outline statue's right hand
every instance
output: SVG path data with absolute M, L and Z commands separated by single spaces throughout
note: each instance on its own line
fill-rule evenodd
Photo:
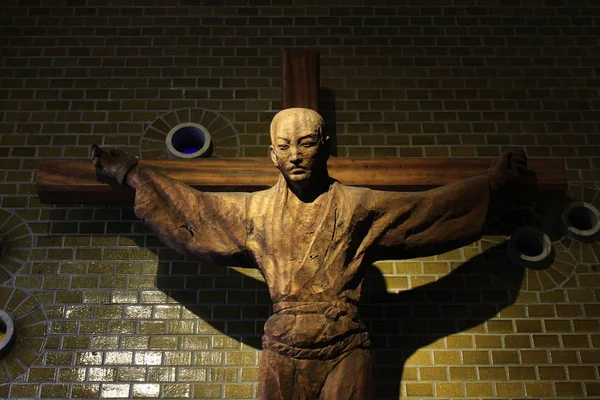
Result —
M 118 184 L 123 184 L 127 174 L 138 162 L 138 157 L 132 157 L 126 152 L 117 148 L 102 148 L 92 143 L 91 150 L 91 158 L 94 166 L 99 174 L 107 178 L 117 180 Z

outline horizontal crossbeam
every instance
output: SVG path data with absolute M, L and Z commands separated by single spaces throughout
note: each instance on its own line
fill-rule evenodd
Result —
M 344 184 L 382 190 L 405 191 L 423 191 L 484 173 L 490 165 L 492 159 L 478 158 L 417 158 L 359 159 L 331 158 L 328 163 L 331 176 Z M 244 158 L 237 159 L 160 160 L 141 160 L 139 165 L 157 168 L 169 177 L 179 180 L 199 190 L 208 191 L 256 191 L 274 186 L 280 173 L 267 158 Z M 90 159 L 41 159 L 37 181 L 38 192 L 41 203 L 64 204 L 132 204 L 133 191 L 127 187 L 114 188 L 98 180 Z M 565 173 L 562 160 L 546 159 L 529 159 L 528 170 L 520 180 L 504 190 L 505 194 L 497 197 L 504 208 L 516 201 L 525 203 L 540 197 L 564 196 L 567 188 Z

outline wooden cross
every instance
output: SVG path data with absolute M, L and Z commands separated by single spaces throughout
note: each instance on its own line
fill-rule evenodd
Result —
M 344 159 L 331 157 L 328 163 L 330 175 L 346 185 L 367 187 L 380 190 L 413 191 L 426 190 L 483 173 L 490 165 L 490 159 L 474 158 L 424 158 Z M 241 159 L 153 160 L 140 160 L 140 164 L 159 168 L 166 175 L 204 191 L 254 191 L 269 188 L 275 184 L 279 173 L 268 159 L 245 158 Z M 42 203 L 75 204 L 132 204 L 134 192 L 129 188 L 113 188 L 98 181 L 91 161 L 84 159 L 43 159 L 40 164 L 37 181 L 38 195 Z M 505 190 L 505 195 L 496 196 L 492 207 L 508 207 L 521 203 L 526 204 L 536 200 L 561 199 L 567 191 L 566 178 L 562 159 L 532 159 L 528 164 L 529 174 Z M 291 49 L 283 52 L 283 108 L 300 107 L 318 110 L 319 78 L 319 53 L 315 50 Z

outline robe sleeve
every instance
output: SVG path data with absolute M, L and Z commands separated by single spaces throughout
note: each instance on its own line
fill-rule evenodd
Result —
M 438 254 L 461 247 L 481 238 L 483 228 L 487 215 L 490 197 L 489 178 L 484 174 L 423 192 L 395 192 L 373 191 L 375 209 L 371 235 L 374 239 L 374 249 L 378 257 L 397 259 L 415 258 Z
M 244 253 L 247 234 L 246 223 L 246 200 L 249 193 L 210 193 L 198 191 L 183 183 L 165 176 L 150 168 L 140 167 L 138 171 L 138 182 L 136 190 L 134 211 L 137 217 L 144 221 L 164 243 L 181 254 L 191 255 L 202 260 L 217 260 L 225 262 L 234 260 Z

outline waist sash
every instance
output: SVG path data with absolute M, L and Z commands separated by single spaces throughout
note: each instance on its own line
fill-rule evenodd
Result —
M 324 315 L 328 319 L 335 322 L 341 315 L 346 315 L 353 319 L 357 318 L 358 314 L 358 309 L 355 303 L 345 299 L 341 299 L 331 302 L 280 302 L 273 305 L 273 310 L 275 314 L 305 314 L 316 313 Z
M 319 342 L 310 347 L 299 347 L 267 338 L 267 334 L 263 335 L 262 344 L 263 350 L 268 350 L 273 351 L 281 355 L 303 359 L 329 359 L 334 358 L 346 352 L 356 348 L 370 348 L 370 343 L 368 332 L 364 331 L 341 335 L 328 342 Z M 329 323 L 335 323 L 340 317 L 345 316 L 353 320 L 358 319 L 358 310 L 355 302 L 352 302 L 346 299 L 342 299 L 331 302 L 280 302 L 273 305 L 274 315 L 286 315 L 319 314 L 324 316 Z

